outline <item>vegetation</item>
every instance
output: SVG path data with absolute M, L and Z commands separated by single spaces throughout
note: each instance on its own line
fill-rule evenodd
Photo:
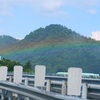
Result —
M 14 70 L 14 66 L 18 65 L 19 66 L 23 66 L 24 68 L 23 67 L 24 72 L 31 72 L 32 71 L 31 66 L 31 65 L 30 61 L 26 62 L 25 65 L 20 64 L 20 62 L 18 62 L 11 60 L 3 58 L 4 59 L 0 60 L 0 66 L 7 66 L 8 67 L 8 71 L 11 72 Z
M 91 73 L 96 73 L 100 74 L 100 42 L 84 36 L 82 36 L 74 31 L 71 30 L 64 26 L 53 24 L 49 25 L 44 28 L 40 28 L 32 32 L 19 42 L 17 41 L 15 44 L 8 47 L 5 46 L 5 48 L 0 48 L 0 55 L 4 58 L 16 61 L 21 63 L 25 69 L 23 70 L 27 72 L 34 69 L 35 65 L 45 65 L 47 69 L 47 73 L 55 73 L 59 71 L 63 71 L 65 72 L 70 67 L 81 67 L 85 73 L 88 72 L 88 73 L 93 72 Z
M 29 60 L 25 63 L 24 68 L 24 72 L 32 72 L 32 66 L 30 60 Z
M 65 42 L 63 41 L 68 42 L 72 42 L 77 41 L 77 42 L 81 41 L 92 40 L 90 39 L 85 38 L 87 37 L 81 36 L 77 33 L 76 32 L 71 30 L 72 29 L 69 29 L 66 27 L 60 25 L 52 24 L 48 26 L 47 26 L 44 28 L 40 28 L 32 32 L 28 35 L 24 38 L 26 39 L 21 40 L 23 41 L 26 42 L 24 41 L 31 42 L 37 42 L 48 41 L 48 42 L 52 41 L 55 42 L 53 41 L 58 42 Z
M 7 66 L 8 67 L 8 71 L 13 71 L 13 67 L 16 65 L 22 65 L 18 62 L 7 59 L 3 58 L 4 59 L 0 60 L 0 66 Z

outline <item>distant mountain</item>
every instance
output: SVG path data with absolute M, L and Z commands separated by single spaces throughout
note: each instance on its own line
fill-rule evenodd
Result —
M 34 70 L 34 66 L 37 65 L 45 65 L 47 68 L 47 72 L 51 72 L 66 71 L 70 67 L 81 67 L 83 70 L 83 72 L 91 72 L 98 73 L 100 74 L 100 44 L 99 40 L 98 42 L 90 38 L 88 38 L 79 34 L 64 26 L 56 24 L 52 24 L 48 26 L 47 26 L 44 28 L 40 28 L 34 31 L 27 35 L 26 36 L 25 38 L 20 41 L 16 42 L 15 42 L 14 46 L 13 44 L 8 47 L 5 47 L 5 49 L 1 49 L 0 47 L 0 53 L 2 57 L 12 60 L 15 60 L 20 62 L 23 64 L 25 64 L 29 59 L 31 62 Z M 2 43 L 1 41 L 0 43 Z
M 44 28 L 40 28 L 32 32 L 23 39 L 22 41 L 33 42 L 50 41 L 48 42 L 53 41 L 61 42 L 66 41 L 70 42 L 71 40 L 71 42 L 76 41 L 85 41 L 87 39 L 88 40 L 86 37 L 82 36 L 74 31 L 72 31 L 72 30 L 67 28 L 67 27 L 56 24 L 52 24 L 48 26 L 47 26 Z
M 14 44 L 18 42 L 19 40 L 14 38 L 10 36 L 5 35 L 1 35 L 0 38 L 0 48 L 7 47 Z

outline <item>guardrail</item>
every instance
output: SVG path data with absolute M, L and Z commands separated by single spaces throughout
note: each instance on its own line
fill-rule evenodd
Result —
M 82 81 L 82 83 L 85 83 L 86 87 L 85 85 L 85 89 L 86 90 L 82 91 L 82 95 L 83 97 L 81 98 L 93 98 L 91 99 L 95 98 L 93 99 L 98 98 L 99 98 L 98 100 L 100 100 L 100 85 L 100 79 L 87 78 L 83 78 Z M 64 77 L 52 76 L 47 76 L 44 78 L 48 81 L 46 81 L 46 85 L 49 85 L 45 88 L 47 88 L 47 91 L 59 92 L 63 95 L 66 95 L 66 91 L 67 93 L 66 89 L 67 85 L 66 86 L 67 78 L 68 77 Z M 28 83 L 34 84 L 34 75 L 25 75 L 24 73 L 23 77 L 23 81 L 24 83 L 26 76 L 28 78 L 27 83 Z
M 100 79 L 98 78 L 82 78 L 82 83 L 93 84 L 100 84 Z M 45 79 L 48 80 L 48 79 L 51 80 L 64 81 L 64 80 L 67 81 L 67 77 L 63 77 L 55 76 L 45 76 Z M 30 78 L 34 78 L 36 76 L 32 75 L 23 74 L 22 76 L 23 78 L 27 77 Z M 13 76 L 13 74 L 9 74 L 6 76 Z
M 57 94 L 50 92 L 38 89 L 33 87 L 27 86 L 21 84 L 17 84 L 9 82 L 5 81 L 7 82 L 3 81 L 0 81 L 0 88 L 2 89 L 2 93 L 1 98 L 2 100 L 6 100 L 4 99 L 4 95 L 5 91 L 4 93 L 5 90 L 8 91 L 8 98 L 9 100 L 13 100 L 12 97 L 12 93 L 14 93 L 18 94 L 18 100 L 21 100 L 21 96 L 24 96 L 29 98 L 33 100 L 68 100 L 66 99 L 71 100 L 82 100 L 79 98 L 65 96 L 58 94 Z
M 55 98 L 55 94 L 51 99 L 52 95 L 49 95 L 49 97 L 48 96 L 49 93 L 51 93 L 51 89 L 52 81 L 55 82 L 56 85 L 57 83 L 58 89 L 60 85 L 61 91 L 61 95 L 62 93 L 61 97 L 63 98 L 63 96 L 67 94 L 68 95 L 78 96 L 82 98 L 83 99 L 87 99 L 88 95 L 88 94 L 92 93 L 91 90 L 95 93 L 94 90 L 95 88 L 97 91 L 97 88 L 95 87 L 91 87 L 91 85 L 89 87 L 89 84 L 96 84 L 100 84 L 100 79 L 90 79 L 85 78 L 81 80 L 81 76 L 82 70 L 79 68 L 70 68 L 69 71 L 69 76 L 71 77 L 68 77 L 69 80 L 67 81 L 67 77 L 50 76 L 46 76 L 45 78 L 45 71 L 46 67 L 45 66 L 37 65 L 35 68 L 35 77 L 34 79 L 34 75 L 26 75 L 22 75 L 22 71 L 23 67 L 21 66 L 14 66 L 14 76 L 13 74 L 8 75 L 10 81 L 14 80 L 13 81 L 13 83 L 9 82 L 3 82 L 3 80 L 6 81 L 7 75 L 7 67 L 5 66 L 0 67 L 0 74 L 2 82 L 0 82 L 0 86 L 2 87 L 0 87 L 2 90 L 2 96 L 1 96 L 3 99 L 5 92 L 5 90 L 8 91 L 9 95 L 9 100 L 13 100 L 11 99 L 12 97 L 12 92 L 17 93 L 18 95 L 18 100 L 20 100 L 21 95 L 28 96 L 33 99 L 37 100 L 41 98 L 42 100 L 48 100 L 47 98 L 49 98 L 50 97 L 50 100 L 53 100 L 54 97 L 55 99 L 59 100 L 58 97 Z M 30 89 L 29 85 L 27 89 L 26 88 L 29 82 L 30 83 L 33 82 L 32 85 L 33 83 L 35 87 L 42 87 L 40 88 L 44 87 L 44 83 L 46 87 L 45 95 L 43 94 L 41 94 L 42 92 L 44 90 L 39 90 L 37 93 L 36 91 L 38 91 L 34 88 L 32 86 Z M 22 79 L 25 85 L 21 86 L 23 84 L 18 84 L 22 82 Z M 32 92 L 32 88 L 34 91 L 34 89 L 36 90 L 34 92 L 33 90 Z M 49 92 L 47 94 L 46 93 L 48 90 Z M 42 99 L 42 96 L 44 97 L 46 97 Z M 77 83 L 76 80 L 73 79 L 77 79 Z M 78 74 L 75 73 L 78 72 Z M 90 90 L 89 92 L 87 91 Z M 40 92 L 39 91 L 41 91 L 41 92 L 40 94 Z M 21 77 L 23 76 L 23 78 Z M 100 90 L 99 88 L 98 91 L 99 90 Z M 28 90 L 28 94 L 27 92 Z M 32 96 L 33 94 L 33 98 Z M 100 100 L 100 98 L 98 99 Z
M 82 78 L 82 83 L 93 84 L 100 84 L 100 79 L 98 78 Z M 67 81 L 67 77 L 63 77 L 55 76 L 45 76 L 45 79 L 48 80 L 52 80 L 63 81 Z M 29 75 L 23 74 L 23 78 L 26 77 L 30 78 L 34 78 L 36 76 L 32 75 Z
M 88 84 L 88 90 L 87 95 L 88 93 L 87 97 L 91 99 L 94 98 L 96 100 L 100 100 L 100 85 Z

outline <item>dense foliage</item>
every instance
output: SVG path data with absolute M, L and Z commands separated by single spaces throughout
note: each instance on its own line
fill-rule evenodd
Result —
M 14 70 L 14 66 L 22 66 L 23 67 L 23 71 L 26 72 L 31 72 L 32 71 L 31 66 L 32 68 L 30 61 L 28 61 L 24 64 L 26 65 L 23 65 L 19 62 L 16 61 L 3 58 L 4 59 L 0 60 L 0 66 L 7 66 L 8 67 L 8 71 L 11 72 Z
M 13 71 L 13 67 L 16 65 L 21 65 L 20 62 L 18 62 L 11 60 L 3 58 L 4 59 L 0 60 L 0 66 L 7 66 L 8 67 L 8 71 Z
M 70 67 L 81 67 L 83 70 L 83 72 L 88 72 L 99 73 L 100 75 L 100 42 L 98 41 L 93 40 L 84 36 L 82 36 L 78 33 L 69 29 L 64 26 L 53 24 L 49 25 L 44 28 L 40 28 L 32 32 L 19 42 L 18 41 L 15 45 L 5 48 L 7 49 L 0 49 L 0 53 L 2 57 L 12 60 L 17 60 L 15 61 L 21 62 L 21 64 L 25 65 L 24 68 L 27 68 L 23 70 L 29 71 L 34 69 L 35 65 L 45 65 L 47 68 L 47 72 L 52 73 L 50 72 L 54 73 L 60 71 L 68 71 L 66 70 Z

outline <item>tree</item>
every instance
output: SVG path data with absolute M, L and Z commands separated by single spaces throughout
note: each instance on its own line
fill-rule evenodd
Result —
M 25 64 L 24 67 L 24 72 L 31 72 L 32 70 L 32 65 L 29 59 Z
M 19 63 L 21 62 L 18 62 L 11 60 L 3 58 L 4 59 L 0 60 L 0 66 L 7 66 L 8 67 L 8 71 L 13 71 L 14 66 L 17 65 L 21 65 L 21 66 L 23 65 Z

